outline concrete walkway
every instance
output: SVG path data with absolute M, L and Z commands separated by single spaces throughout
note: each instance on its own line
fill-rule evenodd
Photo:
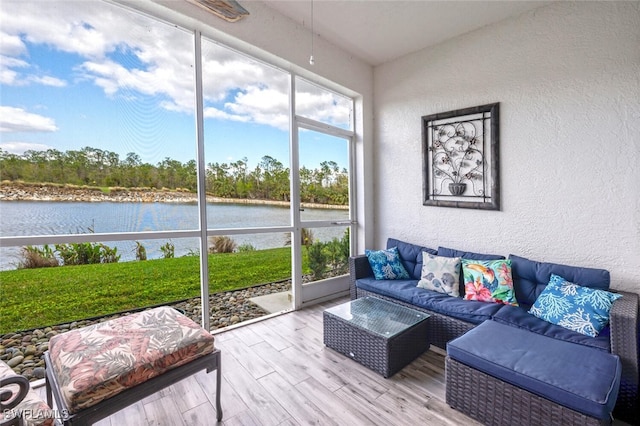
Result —
M 283 292 L 274 293 L 266 295 L 255 297 L 248 299 L 270 314 L 285 311 L 292 309 L 292 304 L 291 295 L 289 291 Z

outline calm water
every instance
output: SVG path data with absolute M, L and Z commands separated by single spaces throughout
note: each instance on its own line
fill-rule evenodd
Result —
M 90 228 L 96 233 L 172 230 L 193 230 L 198 228 L 198 207 L 194 204 L 155 203 L 63 202 L 44 202 L 13 201 L 0 203 L 0 236 L 51 235 L 89 233 Z M 210 204 L 206 207 L 209 229 L 275 226 L 288 226 L 290 213 L 288 208 L 264 205 Z M 237 235 L 231 236 L 238 244 L 250 244 L 259 249 L 285 246 L 285 233 L 271 233 L 269 234 Z M 305 209 L 303 220 L 347 220 L 348 212 L 343 210 Z M 20 248 L 15 247 L 0 248 L 0 270 L 14 269 L 19 260 Z M 169 240 L 174 244 L 176 257 L 198 251 L 199 244 L 196 238 L 178 238 Z M 135 241 L 107 242 L 108 246 L 117 247 L 122 261 L 135 260 Z M 138 240 L 145 246 L 148 259 L 163 257 L 160 249 L 168 240 Z M 342 236 L 345 228 L 317 228 L 312 231 L 317 239 L 324 240 Z

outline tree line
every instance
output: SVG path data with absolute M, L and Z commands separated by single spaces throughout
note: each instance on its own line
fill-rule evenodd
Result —
M 184 163 L 168 158 L 154 165 L 143 162 L 138 154 L 130 152 L 122 160 L 119 154 L 97 148 L 85 147 L 79 150 L 61 151 L 52 148 L 44 151 L 29 150 L 20 155 L 10 153 L 0 148 L 0 180 L 110 187 L 170 189 L 185 189 L 193 192 L 197 190 L 197 169 L 195 159 Z M 256 199 L 290 201 L 290 169 L 269 155 L 263 156 L 255 168 L 249 169 L 247 157 L 231 163 L 208 163 L 206 167 L 206 185 L 208 194 L 225 198 Z M 303 166 L 300 170 L 301 202 L 341 205 L 348 205 L 348 172 L 333 161 L 322 161 L 319 168 L 310 169 Z

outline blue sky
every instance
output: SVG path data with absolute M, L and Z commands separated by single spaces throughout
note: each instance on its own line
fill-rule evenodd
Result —
M 123 161 L 128 152 L 135 152 L 146 162 L 154 164 L 167 157 L 184 162 L 195 158 L 195 133 L 193 81 L 193 42 L 191 33 L 107 3 L 96 1 L 55 1 L 3 0 L 0 4 L 0 136 L 0 148 L 19 155 L 26 150 L 75 150 L 88 146 L 118 153 Z M 247 157 L 251 168 L 265 155 L 270 155 L 288 166 L 288 75 L 209 41 L 203 41 L 203 79 L 205 106 L 205 162 L 232 162 Z M 297 94 L 299 114 L 342 127 L 348 127 L 350 108 L 348 100 L 305 84 Z M 301 149 L 301 164 L 316 168 L 320 161 L 336 161 L 342 168 L 347 166 L 346 142 L 303 131 L 304 144 Z

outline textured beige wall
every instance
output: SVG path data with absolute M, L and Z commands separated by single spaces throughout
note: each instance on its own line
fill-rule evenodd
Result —
M 381 66 L 374 69 L 374 189 L 375 245 L 382 246 L 388 236 L 436 248 L 440 245 L 473 251 L 520 255 L 537 260 L 610 269 L 613 287 L 640 292 L 640 2 L 558 2 L 476 31 Z M 422 206 L 421 116 L 425 115 L 500 101 L 501 212 Z

